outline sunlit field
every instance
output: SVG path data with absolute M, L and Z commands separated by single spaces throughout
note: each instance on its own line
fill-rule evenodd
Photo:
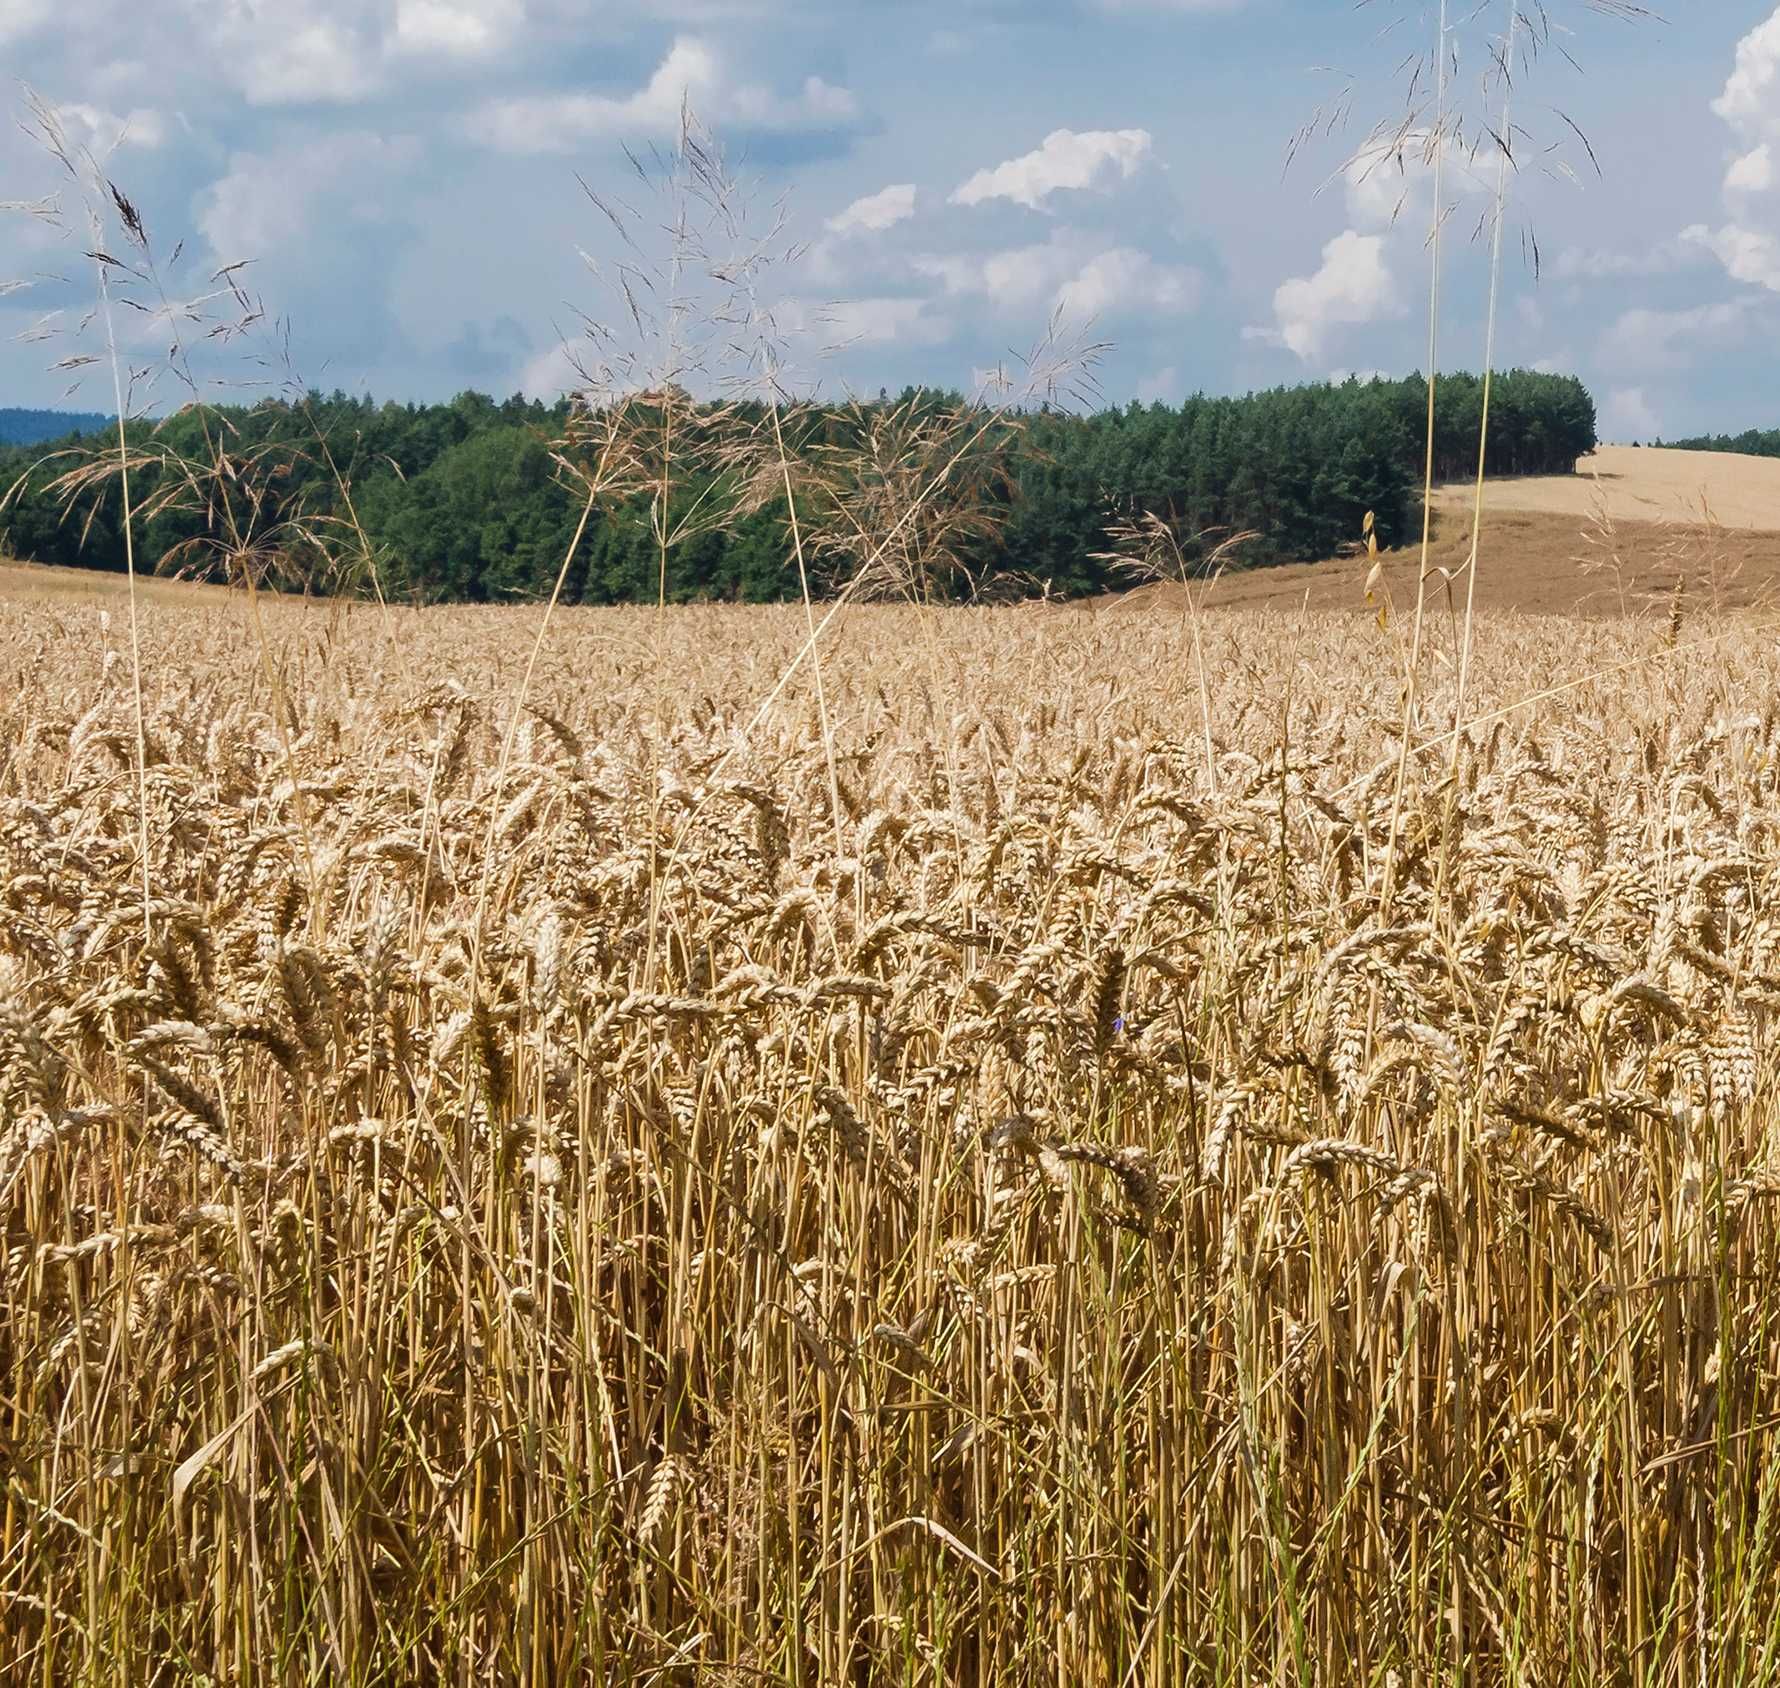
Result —
M 0 1477 L 0 1676 L 9 1682 L 1364 1683 L 1772 1682 L 1780 1608 L 1776 1073 L 1765 1027 L 1780 985 L 1780 652 L 1756 620 L 1479 618 L 1461 740 L 1450 735 L 1456 657 L 1437 622 L 1407 734 L 1398 627 L 1351 616 L 842 608 L 808 661 L 803 609 L 562 612 L 515 709 L 537 622 L 527 612 L 266 604 L 257 635 L 245 601 L 142 609 L 142 764 L 124 623 L 88 603 L 8 601 L 0 628 Z

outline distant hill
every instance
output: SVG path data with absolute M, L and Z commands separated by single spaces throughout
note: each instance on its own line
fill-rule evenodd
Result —
M 1705 448 L 1601 446 L 1578 461 L 1574 475 L 1506 479 L 1490 484 L 1486 499 L 1495 510 L 1561 514 L 1580 526 L 1598 521 L 1603 512 L 1613 521 L 1657 521 L 1699 530 L 1707 513 L 1719 528 L 1773 534 L 1780 533 L 1780 463 L 1753 453 Z M 1445 508 L 1468 509 L 1474 493 L 1469 484 L 1439 488 L 1436 503 Z
M 1780 598 L 1780 463 L 1752 455 L 1674 449 L 1603 446 L 1581 458 L 1573 474 L 1493 479 L 1487 484 L 1476 601 L 1480 609 L 1569 614 L 1668 616 L 1679 582 L 1691 603 L 1715 610 L 1769 608 Z M 1190 600 L 1172 583 L 1090 600 L 1098 611 L 1144 612 L 1203 603 L 1212 608 L 1344 611 L 1358 617 L 1377 615 L 1382 597 L 1401 616 L 1414 605 L 1423 564 L 1418 531 L 1382 554 L 1382 595 L 1369 578 L 1373 560 L 1363 553 L 1317 562 L 1226 572 L 1212 588 L 1195 586 Z M 1429 581 L 1464 575 L 1469 557 L 1475 482 L 1436 488 Z
M 89 433 L 113 426 L 114 420 L 109 414 L 9 407 L 0 407 L 0 445 L 31 445 L 59 439 L 76 432 Z

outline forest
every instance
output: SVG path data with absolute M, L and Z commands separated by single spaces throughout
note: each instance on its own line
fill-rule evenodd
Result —
M 1764 457 L 1780 457 L 1780 429 L 1761 430 L 1749 429 L 1735 435 L 1722 434 L 1701 436 L 1664 442 L 1659 440 L 1652 443 L 1673 449 L 1722 452 Z
M 77 413 L 43 408 L 0 407 L 0 445 L 32 445 L 64 438 L 74 433 L 87 434 L 101 432 L 115 425 L 112 416 L 100 413 Z
M 873 537 L 894 533 L 903 564 L 884 585 L 941 596 L 1096 593 L 1130 581 L 1120 544 L 1140 528 L 1173 536 L 1177 566 L 1256 566 L 1330 556 L 1359 541 L 1369 513 L 1386 548 L 1417 532 L 1427 438 L 1428 383 L 1418 374 L 1102 410 L 989 410 L 953 394 L 924 390 L 774 414 L 761 405 L 701 403 L 677 393 L 626 401 L 625 415 L 466 392 L 445 403 L 405 404 L 320 392 L 248 406 L 192 406 L 167 418 L 129 423 L 131 505 L 139 565 L 216 578 L 244 568 L 286 590 L 378 590 L 405 601 L 519 602 L 549 593 L 568 555 L 562 590 L 568 602 L 787 598 L 800 592 L 800 559 L 813 592 L 840 591 L 883 549 Z M 125 567 L 115 436 L 0 449 L 0 549 L 27 560 L 113 570 Z M 1578 379 L 1516 370 L 1493 380 L 1487 473 L 1567 473 L 1596 443 L 1595 404 Z M 1475 375 L 1446 374 L 1435 384 L 1433 468 L 1437 482 L 1475 475 L 1484 386 Z

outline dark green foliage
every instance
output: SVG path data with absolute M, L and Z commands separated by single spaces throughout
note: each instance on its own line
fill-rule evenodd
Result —
M 553 483 L 556 469 L 539 431 L 513 423 L 483 428 L 445 449 L 425 469 L 404 482 L 392 473 L 368 476 L 358 503 L 360 520 L 387 548 L 393 560 L 386 590 L 429 598 L 478 601 L 530 596 L 553 580 L 574 530 L 578 509 Z
M 1728 435 L 1701 436 L 1673 441 L 1654 443 L 1665 444 L 1672 449 L 1725 452 L 1762 457 L 1780 457 L 1780 430 L 1759 430 L 1751 429 L 1734 436 Z
M 1515 369 L 1495 377 L 1491 393 L 1486 471 L 1490 476 L 1571 473 L 1576 458 L 1592 450 L 1597 442 L 1595 406 L 1585 387 L 1576 378 Z M 1443 375 L 1436 387 L 1434 438 L 1434 479 L 1439 482 L 1474 478 L 1477 472 L 1483 384 L 1477 376 L 1461 373 Z M 1413 430 L 1418 450 L 1426 448 L 1426 387 L 1420 378 L 1391 384 L 1400 415 Z
M 10 407 L 0 407 L 0 445 L 31 445 L 65 438 L 73 434 L 99 433 L 113 427 L 113 418 L 107 414 Z
M 131 423 L 130 442 L 144 454 L 131 482 L 140 557 L 214 574 L 249 564 L 276 583 L 363 589 L 367 543 L 387 594 L 407 599 L 499 602 L 541 597 L 553 587 L 584 503 L 552 453 L 568 422 L 566 407 L 466 393 L 443 405 L 380 404 L 336 394 L 188 412 L 158 426 Z M 1081 594 L 1119 583 L 1107 558 L 1109 524 L 1153 514 L 1182 535 L 1189 557 L 1237 530 L 1256 534 L 1233 560 L 1238 566 L 1326 557 L 1358 539 L 1368 511 L 1387 547 L 1415 532 L 1425 449 L 1426 383 L 1415 378 L 1282 388 L 1238 398 L 1205 397 L 1079 416 L 1041 409 L 994 428 L 995 466 L 976 475 L 972 495 L 989 519 L 958 522 L 951 548 L 965 575 L 1006 588 Z M 850 508 L 855 533 L 894 527 L 895 474 L 926 485 L 922 456 L 950 415 L 970 434 L 976 417 L 953 395 L 910 391 L 867 407 L 802 415 L 791 449 L 813 588 L 830 592 L 857 564 L 857 549 L 820 543 L 824 501 L 833 520 Z M 667 597 L 769 600 L 795 595 L 799 586 L 783 500 L 731 500 L 720 440 L 674 470 L 668 513 Z M 0 449 L 0 489 L 25 480 L 0 517 L 0 548 L 31 560 L 112 569 L 123 567 L 118 484 L 97 480 L 65 509 L 44 488 L 94 447 L 71 446 Z M 1490 474 L 1565 473 L 1595 444 L 1595 406 L 1578 380 L 1514 370 L 1494 380 L 1487 466 Z M 645 490 L 596 511 L 565 576 L 568 602 L 653 601 L 663 582 L 659 515 Z M 1483 388 L 1476 376 L 1448 375 L 1437 385 L 1434 438 L 1436 480 L 1474 475 Z M 850 451 L 890 434 L 876 424 L 895 414 L 901 455 L 878 486 L 857 477 L 837 493 Z M 213 463 L 218 449 L 251 471 L 212 477 L 202 494 L 182 491 L 162 457 Z M 711 432 L 759 427 L 759 407 L 735 406 Z M 322 537 L 321 548 L 291 540 L 298 532 Z M 710 509 L 746 511 L 711 522 Z
M 1417 375 L 1400 381 L 1282 388 L 1238 398 L 1193 397 L 1179 406 L 1132 407 L 1081 419 L 1047 415 L 1033 420 L 1003 545 L 1010 560 L 1062 591 L 1091 590 L 1105 581 L 1090 553 L 1104 549 L 1107 512 L 1160 515 L 1184 535 L 1204 534 L 1209 545 L 1239 530 L 1258 533 L 1238 559 L 1250 565 L 1328 557 L 1359 537 L 1366 512 L 1375 512 L 1381 545 L 1400 544 L 1411 532 L 1425 467 L 1427 383 Z M 1580 381 L 1514 370 L 1493 381 L 1487 471 L 1490 475 L 1568 473 L 1596 443 L 1594 404 Z M 1436 387 L 1434 462 L 1436 482 L 1475 475 L 1483 385 L 1474 375 L 1444 375 Z

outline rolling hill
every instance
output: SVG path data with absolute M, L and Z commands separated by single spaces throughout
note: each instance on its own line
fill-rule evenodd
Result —
M 1604 446 L 1580 461 L 1575 475 L 1499 479 L 1487 483 L 1477 588 L 1479 608 L 1609 616 L 1667 607 L 1679 578 L 1685 600 L 1724 609 L 1749 609 L 1780 602 L 1780 461 L 1736 454 Z M 1364 558 L 1344 557 L 1321 562 L 1228 573 L 1208 596 L 1209 605 L 1234 608 L 1260 605 L 1372 613 L 1364 592 L 1370 565 Z M 1447 614 L 1446 578 L 1453 579 L 1453 609 L 1463 609 L 1463 568 L 1470 551 L 1473 487 L 1449 484 L 1436 489 L 1430 562 L 1435 613 Z M 1414 603 L 1420 547 L 1411 544 L 1383 554 L 1385 594 L 1399 615 Z M 1178 596 L 1178 588 L 1157 587 L 1100 602 L 1103 608 L 1151 606 Z
M 32 445 L 61 439 L 72 433 L 91 433 L 113 426 L 113 419 L 109 414 L 14 407 L 0 407 L 0 445 Z

